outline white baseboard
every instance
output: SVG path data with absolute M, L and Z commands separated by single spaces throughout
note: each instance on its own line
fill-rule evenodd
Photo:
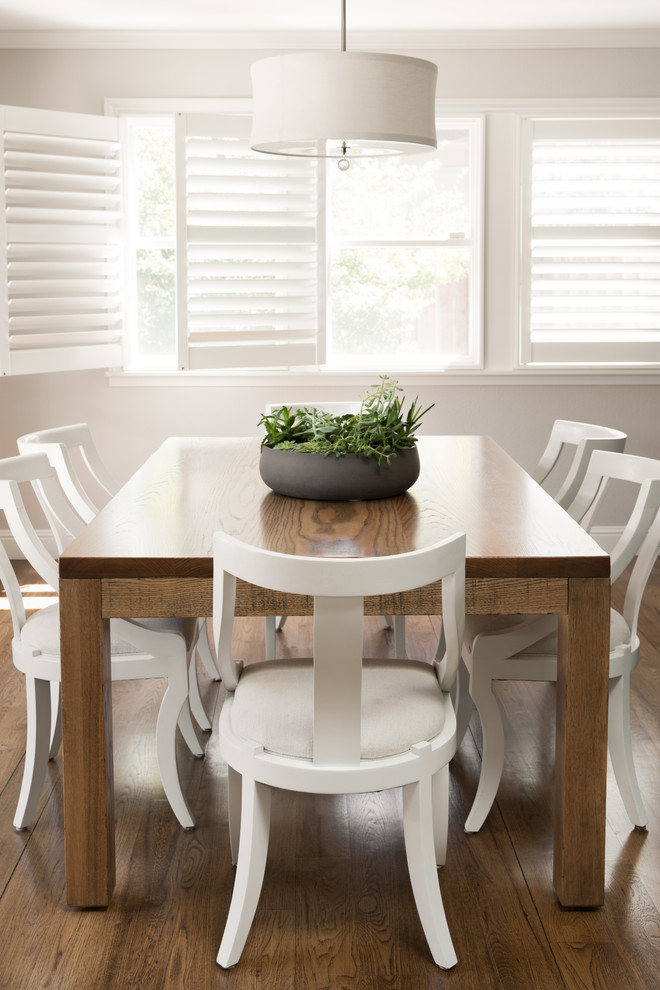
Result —
M 9 530 L 0 530 L 0 540 L 10 560 L 19 560 L 25 558 L 16 543 Z M 51 530 L 36 530 L 37 534 L 48 550 L 53 556 L 57 557 L 58 553 L 57 547 L 50 531 Z

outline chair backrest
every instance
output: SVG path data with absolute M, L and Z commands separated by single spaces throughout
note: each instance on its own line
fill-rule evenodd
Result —
M 541 484 L 547 482 L 566 447 L 575 447 L 573 455 L 567 466 L 565 474 L 554 497 L 561 506 L 569 511 L 583 480 L 593 451 L 598 449 L 623 452 L 628 435 L 618 430 L 593 424 L 562 420 L 555 420 L 546 447 L 536 467 L 532 473 L 532 477 Z
M 448 692 L 456 674 L 463 637 L 465 598 L 465 535 L 461 533 L 425 549 L 395 556 L 367 558 L 332 558 L 304 557 L 275 553 L 245 544 L 224 533 L 214 535 L 214 635 L 221 675 L 228 691 L 234 691 L 240 675 L 240 667 L 231 654 L 231 640 L 235 601 L 236 578 L 277 591 L 314 597 L 314 763 L 340 763 L 346 766 L 358 765 L 360 752 L 361 685 L 363 649 L 363 600 L 365 596 L 391 594 L 442 581 L 443 617 L 446 651 L 436 670 L 442 689 Z
M 623 614 L 631 633 L 631 639 L 633 644 L 637 636 L 637 627 L 643 595 L 650 575 L 660 552 L 660 511 L 656 516 L 641 545 L 626 589 Z
M 611 581 L 616 581 L 635 557 L 636 559 L 627 587 L 624 609 L 624 617 L 635 634 L 642 594 L 657 555 L 660 538 L 660 461 L 631 454 L 597 450 L 592 454 L 582 485 L 574 502 L 576 517 L 580 517 L 582 527 L 588 531 L 592 528 L 597 513 L 612 482 L 625 482 L 634 487 L 636 495 L 623 530 L 611 553 Z
M 88 425 L 80 423 L 33 432 L 18 438 L 17 442 L 20 453 L 40 452 L 45 453 L 56 472 L 62 487 L 74 508 L 85 522 L 89 522 L 97 513 L 106 497 L 115 494 L 118 487 L 100 458 Z
M 34 526 L 21 491 L 22 484 L 41 485 L 45 491 L 52 515 L 49 519 L 52 535 L 60 551 L 70 539 L 72 531 L 79 532 L 84 524 L 75 514 L 60 487 L 54 470 L 44 454 L 38 453 L 13 457 L 0 460 L 0 509 L 4 514 L 10 532 L 20 551 L 44 581 L 57 592 L 58 586 L 58 562 Z M 17 577 L 4 547 L 0 543 L 0 577 L 10 604 L 15 636 L 25 622 L 25 608 Z M 43 535 L 48 540 L 48 532 Z

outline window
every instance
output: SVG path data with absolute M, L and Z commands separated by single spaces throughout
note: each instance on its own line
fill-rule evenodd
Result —
M 476 366 L 480 355 L 480 230 L 481 204 L 479 174 L 479 121 L 437 121 L 438 149 L 433 153 L 389 159 L 368 158 L 351 164 L 352 175 L 329 169 L 328 251 L 330 299 L 326 361 L 332 367 L 372 367 L 378 359 L 398 368 L 429 366 Z
M 249 108 L 210 113 L 181 113 L 164 118 L 130 117 L 127 122 L 127 174 L 130 367 L 137 369 L 196 369 L 324 367 L 332 368 L 477 367 L 481 361 L 483 162 L 480 118 L 438 121 L 438 152 L 412 156 L 354 161 L 347 173 L 319 160 L 257 154 L 249 149 L 251 118 Z
M 117 122 L 107 118 L 14 107 L 0 107 L 0 136 L 3 154 L 2 215 L 5 220 L 0 246 L 5 283 L 0 298 L 0 374 L 22 374 L 117 365 L 121 363 L 122 314 L 120 226 L 121 180 Z
M 541 366 L 660 366 L 660 119 L 631 118 L 627 119 L 538 119 L 525 121 L 522 128 L 523 169 L 522 174 L 523 215 L 522 232 L 521 364 Z
M 251 115 L 240 114 L 190 114 L 177 116 L 178 160 L 184 162 L 185 180 L 177 186 L 179 228 L 178 259 L 181 328 L 180 365 L 191 368 L 278 367 L 313 364 L 316 360 L 318 318 L 319 172 L 316 160 L 264 155 L 249 150 Z
M 145 366 L 157 369 L 176 367 L 176 229 L 174 122 L 170 116 L 136 121 L 128 119 L 124 137 L 126 171 L 135 179 L 126 183 L 127 190 L 125 215 L 127 260 L 126 269 L 126 308 L 127 336 L 126 363 L 130 366 Z

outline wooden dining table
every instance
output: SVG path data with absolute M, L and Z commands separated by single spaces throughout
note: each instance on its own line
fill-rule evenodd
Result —
M 259 474 L 260 443 L 256 438 L 167 438 L 60 557 L 64 812 L 67 900 L 74 907 L 108 906 L 115 883 L 115 859 L 109 623 L 110 617 L 209 616 L 212 611 L 212 534 L 221 529 L 251 544 L 290 554 L 351 557 L 395 554 L 427 546 L 459 530 L 467 534 L 466 611 L 481 614 L 558 614 L 559 654 L 556 711 L 553 882 L 558 901 L 565 907 L 593 907 L 604 902 L 605 820 L 610 574 L 610 558 L 498 444 L 486 436 L 420 436 L 421 473 L 415 485 L 404 496 L 366 501 L 328 502 L 288 498 L 268 490 Z M 237 615 L 311 614 L 311 599 L 284 595 L 239 583 L 236 605 Z M 374 615 L 441 614 L 440 584 L 401 594 L 365 600 L 365 613 Z

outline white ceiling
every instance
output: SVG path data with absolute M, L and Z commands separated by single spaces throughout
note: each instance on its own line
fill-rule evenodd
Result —
M 0 31 L 122 31 L 127 30 L 241 32 L 339 31 L 341 12 L 340 0 L 56 0 L 0 0 Z M 660 0 L 496 0 L 347 0 L 347 32 L 368 30 L 413 32 L 476 31 L 528 31 L 643 30 L 660 28 Z

